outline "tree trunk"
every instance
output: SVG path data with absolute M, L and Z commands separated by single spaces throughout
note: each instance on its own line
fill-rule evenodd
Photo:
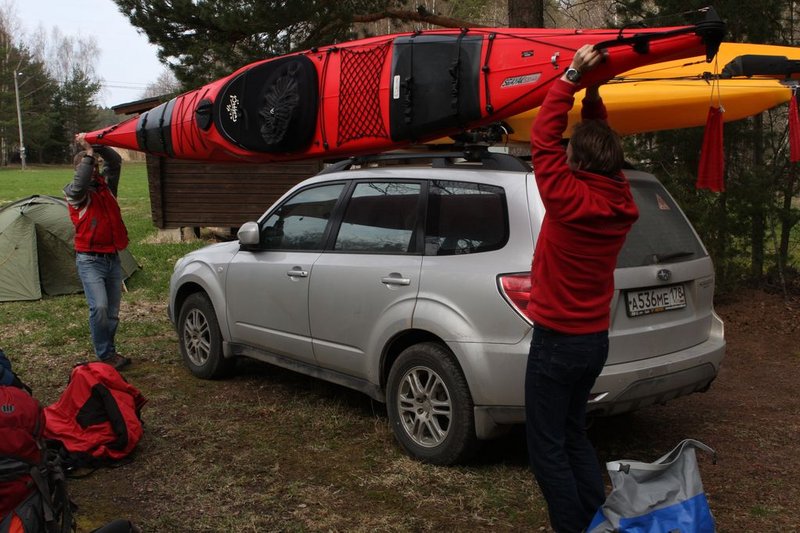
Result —
M 752 207 L 751 246 L 751 277 L 755 279 L 761 279 L 764 272 L 764 251 L 765 229 L 765 206 L 762 200 L 763 196 L 758 194 L 753 197 L 754 203 Z M 763 116 L 759 114 L 754 117 L 753 168 L 760 169 L 764 168 L 763 147 Z
M 544 28 L 544 0 L 508 0 L 508 18 L 510 27 L 519 27 Z
M 732 282 L 728 254 L 731 238 L 728 229 L 727 194 L 724 192 L 720 194 L 716 207 L 718 224 L 717 238 L 713 244 L 715 250 L 712 254 L 717 273 L 717 284 L 728 287 Z
M 793 215 L 792 202 L 795 192 L 795 184 L 797 181 L 797 175 L 798 167 L 796 163 L 791 163 L 788 172 L 788 182 L 783 192 L 784 194 L 783 204 L 780 212 L 781 228 L 780 240 L 777 260 L 779 269 L 783 270 L 788 263 L 789 251 L 792 230 L 797 221 Z

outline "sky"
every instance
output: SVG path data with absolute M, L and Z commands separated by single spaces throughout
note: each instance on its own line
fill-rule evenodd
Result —
M 157 59 L 157 47 L 148 43 L 147 38 L 138 31 L 119 10 L 113 0 L 15 0 L 13 4 L 17 15 L 26 33 L 32 34 L 41 24 L 49 34 L 53 27 L 58 27 L 62 34 L 77 37 L 93 34 L 102 53 L 96 63 L 97 74 L 104 80 L 104 88 L 99 97 L 99 103 L 108 107 L 140 99 L 145 87 L 156 80 L 164 68 Z

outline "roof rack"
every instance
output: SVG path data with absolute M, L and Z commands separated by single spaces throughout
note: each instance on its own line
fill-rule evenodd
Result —
M 409 152 L 387 153 L 363 156 L 357 156 L 336 162 L 322 170 L 319 175 L 348 170 L 355 166 L 377 165 L 384 162 L 399 161 L 430 160 L 432 168 L 478 168 L 490 170 L 525 172 L 531 172 L 531 166 L 520 158 L 508 154 L 489 151 L 486 146 L 474 146 L 458 151 L 438 152 L 434 150 L 427 152 Z

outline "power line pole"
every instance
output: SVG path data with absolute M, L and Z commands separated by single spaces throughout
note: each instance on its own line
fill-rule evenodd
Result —
M 14 70 L 14 82 L 18 123 L 21 166 L 22 170 L 26 170 L 26 156 L 23 136 L 23 132 L 21 110 L 19 96 L 18 78 L 19 74 L 18 68 Z

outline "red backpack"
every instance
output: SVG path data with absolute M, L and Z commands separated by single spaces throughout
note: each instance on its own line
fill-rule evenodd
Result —
M 25 390 L 16 386 L 0 386 L 0 533 L 12 532 L 17 533 L 65 532 L 74 529 L 72 514 L 74 506 L 68 497 L 59 458 L 46 450 L 43 439 L 43 432 L 45 425 L 44 413 L 38 401 Z
M 144 433 L 140 412 L 146 400 L 139 390 L 127 382 L 117 370 L 103 362 L 78 364 L 73 368 L 68 385 L 58 401 L 44 409 L 46 421 L 44 435 L 46 439 L 59 441 L 77 464 L 95 465 L 128 457 Z
M 33 483 L 30 473 L 32 468 L 42 463 L 43 457 L 43 447 L 42 434 L 44 427 L 44 416 L 39 402 L 24 390 L 13 386 L 0 386 L 0 518 L 6 516 L 34 490 Z

